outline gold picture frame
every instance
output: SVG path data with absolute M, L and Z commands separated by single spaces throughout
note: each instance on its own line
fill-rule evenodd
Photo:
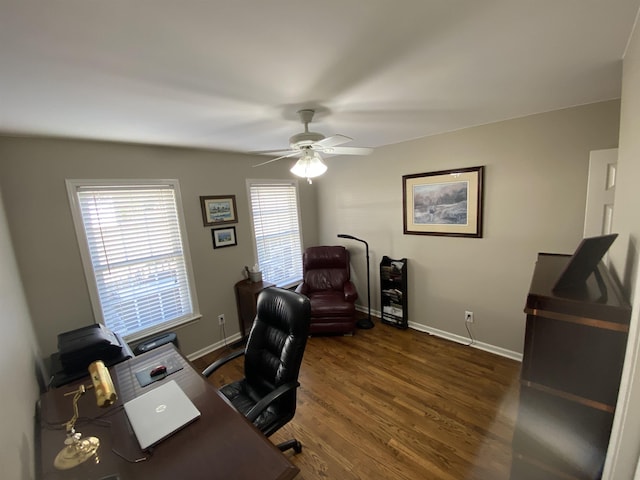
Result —
M 235 195 L 222 195 L 220 196 L 200 196 L 200 199 L 204 226 L 212 226 L 233 223 L 238 223 Z
M 407 175 L 403 175 L 403 225 L 405 234 L 422 235 L 431 235 L 482 238 L 483 196 L 483 188 L 484 166 L 465 168 Z

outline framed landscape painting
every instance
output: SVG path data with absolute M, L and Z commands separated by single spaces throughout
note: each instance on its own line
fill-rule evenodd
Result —
M 227 228 L 212 229 L 213 245 L 214 249 L 226 247 L 238 245 L 237 244 L 235 227 L 225 227 Z
M 201 196 L 200 199 L 203 218 L 204 226 L 210 226 L 237 222 L 237 212 L 236 208 L 235 195 L 228 195 L 224 196 Z
M 484 167 L 480 166 L 451 170 L 407 175 L 403 176 L 403 221 L 405 234 L 471 237 L 482 238 L 483 183 Z

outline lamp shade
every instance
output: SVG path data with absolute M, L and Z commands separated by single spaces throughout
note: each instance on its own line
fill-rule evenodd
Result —
M 308 151 L 302 156 L 290 170 L 294 175 L 305 178 L 313 178 L 321 175 L 327 170 L 327 166 L 322 161 L 322 159 L 318 152 L 314 152 Z

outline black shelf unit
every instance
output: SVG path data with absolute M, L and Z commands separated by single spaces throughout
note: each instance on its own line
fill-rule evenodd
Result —
M 392 259 L 387 256 L 383 256 L 380 266 L 380 287 L 381 309 L 381 320 L 383 323 L 404 329 L 408 327 L 407 290 L 407 258 Z

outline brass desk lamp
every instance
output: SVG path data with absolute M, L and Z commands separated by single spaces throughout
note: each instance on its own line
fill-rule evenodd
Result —
M 92 382 L 89 386 L 80 385 L 76 390 L 66 393 L 65 396 L 73 395 L 73 417 L 65 424 L 67 436 L 64 442 L 65 446 L 57 455 L 54 461 L 54 466 L 60 470 L 67 470 L 79 465 L 96 454 L 96 464 L 99 460 L 96 453 L 100 444 L 98 437 L 88 437 L 81 440 L 81 433 L 75 431 L 74 427 L 79 415 L 77 402 L 87 389 L 95 388 L 97 406 L 102 407 L 108 407 L 116 401 L 117 397 L 110 374 L 102 361 L 98 360 L 90 364 L 88 368 Z

